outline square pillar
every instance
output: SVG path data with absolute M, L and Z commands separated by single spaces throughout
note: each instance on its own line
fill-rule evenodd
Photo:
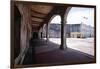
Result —
M 49 24 L 47 22 L 46 27 L 46 42 L 50 41 L 49 40 Z
M 42 27 L 39 32 L 39 38 L 42 39 L 43 37 L 43 27 Z
M 41 38 L 43 38 L 43 32 L 41 32 Z
M 60 49 L 63 50 L 66 48 L 67 48 L 66 41 L 66 21 L 62 19 L 61 24 L 61 42 Z
M 41 32 L 41 38 L 43 38 L 43 34 L 44 30 L 43 32 L 44 27 L 43 25 Z
M 41 31 L 39 31 L 38 34 L 39 39 L 41 39 Z

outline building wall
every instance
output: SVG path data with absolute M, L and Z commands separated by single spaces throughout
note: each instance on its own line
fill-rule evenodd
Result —
M 92 37 L 94 36 L 94 31 L 93 27 L 90 26 L 85 24 L 66 24 L 66 37 L 68 38 L 72 37 L 73 38 L 79 38 Z M 59 24 L 50 24 L 50 32 L 49 30 L 50 34 L 50 37 L 53 37 L 51 38 L 55 37 L 59 37 L 60 39 L 61 35 L 61 31 L 60 33 L 61 29 L 61 25 Z
M 30 18 L 29 10 L 27 5 L 22 4 L 18 4 L 18 7 L 20 12 L 22 16 L 21 21 L 21 38 L 20 36 L 21 40 L 21 51 L 23 51 L 26 47 L 28 43 L 29 38 L 30 40 L 31 35 L 31 31 L 32 31 L 29 18 Z
M 22 62 L 20 61 L 24 58 L 23 57 L 25 54 L 26 49 L 28 49 L 29 45 L 29 41 L 31 37 L 32 31 L 32 29 L 30 23 L 30 19 L 29 21 L 30 16 L 29 11 L 30 13 L 28 6 L 25 4 L 16 4 L 16 5 L 18 8 L 20 12 L 21 16 L 21 21 L 20 34 L 20 38 L 19 36 L 20 40 L 20 53 L 18 57 L 16 57 L 15 62 L 15 64 L 18 64 L 20 62 Z
M 81 24 L 81 32 L 84 33 L 84 37 L 94 37 L 94 28 L 90 26 L 85 24 Z
M 50 32 L 49 30 L 51 39 L 53 37 L 57 37 L 55 38 L 61 37 L 61 33 L 59 32 L 61 32 L 61 28 L 60 24 L 50 24 Z
M 69 30 L 70 36 L 68 37 L 77 38 L 81 38 L 82 36 L 80 30 L 81 25 L 79 24 L 69 24 L 67 27 L 69 26 L 70 30 L 70 32 Z M 66 30 L 68 30 L 67 28 Z
M 70 30 L 70 32 L 80 32 L 80 26 L 82 25 L 78 24 L 69 24 Z

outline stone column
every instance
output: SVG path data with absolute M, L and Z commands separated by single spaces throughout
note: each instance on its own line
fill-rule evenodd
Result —
M 39 31 L 38 34 L 39 39 L 41 39 L 41 31 Z
M 41 38 L 43 38 L 43 26 L 41 29 Z
M 38 34 L 40 39 L 44 38 L 43 37 L 43 27 L 40 28 L 42 29 L 40 29 Z
M 50 41 L 49 40 L 49 24 L 47 22 L 46 27 L 46 42 Z
M 62 50 L 66 48 L 67 48 L 66 41 L 66 21 L 62 16 L 61 21 L 61 42 L 60 49 L 62 49 Z

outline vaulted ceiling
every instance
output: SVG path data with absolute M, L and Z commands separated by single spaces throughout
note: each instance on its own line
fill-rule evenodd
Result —
M 64 11 L 66 10 L 68 6 L 67 5 L 57 4 L 51 4 L 41 3 L 37 3 L 23 2 L 19 2 L 15 4 L 19 5 L 20 8 L 21 6 L 21 4 L 28 7 L 26 8 L 29 8 L 29 12 L 30 16 L 29 19 L 31 23 L 32 29 L 34 31 L 39 31 L 42 26 L 43 28 L 43 25 L 49 23 L 50 20 L 53 15 L 57 15 L 58 14 L 59 15 L 66 12 Z M 22 10 L 25 11 L 25 9 L 23 10 L 22 8 L 21 12 Z M 24 15 L 23 13 L 22 15 Z
M 31 5 L 30 9 L 31 7 L 31 21 L 33 30 L 39 29 L 40 27 L 44 22 L 47 17 L 48 19 L 48 16 L 54 7 L 49 5 Z

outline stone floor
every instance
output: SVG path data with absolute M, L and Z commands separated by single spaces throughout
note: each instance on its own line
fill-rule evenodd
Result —
M 76 50 L 75 50 L 71 48 L 67 48 L 64 50 L 60 50 L 59 48 L 60 46 L 59 45 L 54 43 L 50 41 L 47 43 L 46 42 L 46 41 L 42 39 L 43 40 L 37 40 L 35 43 L 36 47 L 35 45 L 35 54 L 31 54 L 33 53 L 29 54 L 28 52 L 27 56 L 24 61 L 26 60 L 28 60 L 26 62 L 24 62 L 24 66 L 25 64 L 27 65 L 31 65 L 35 66 L 33 65 L 37 66 L 38 64 L 38 66 L 53 65 L 66 64 L 64 65 L 71 64 L 78 64 L 87 63 L 91 63 L 95 62 L 95 57 L 86 53 Z M 33 49 L 29 48 L 29 52 L 30 51 Z M 29 59 L 30 60 L 32 61 L 30 62 L 28 62 Z M 34 60 L 32 60 L 32 56 L 33 58 Z M 35 61 L 35 64 L 34 62 Z

